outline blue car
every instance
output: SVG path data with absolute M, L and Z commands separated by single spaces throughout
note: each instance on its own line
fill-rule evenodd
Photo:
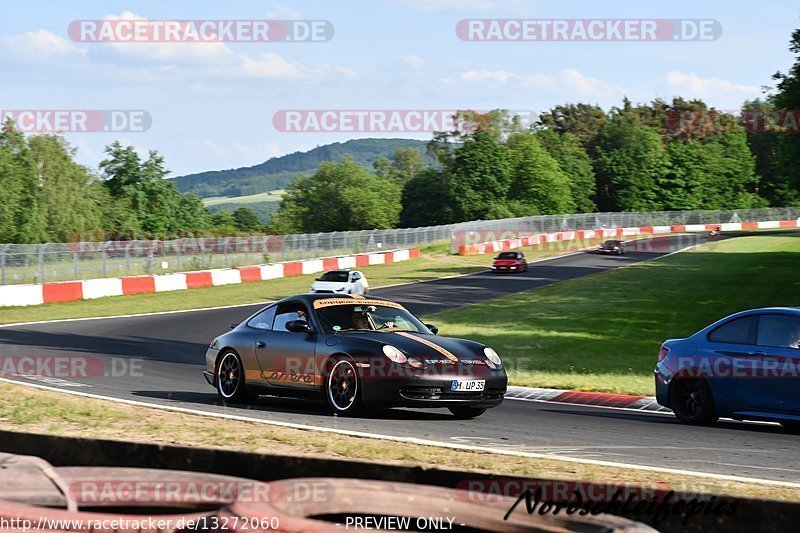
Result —
M 800 428 L 800 308 L 756 308 L 734 314 L 716 322 L 689 337 L 682 339 L 669 339 L 662 344 L 655 369 L 656 396 L 658 403 L 673 410 L 676 417 L 684 423 L 699 425 L 711 424 L 721 417 L 743 420 L 775 421 L 795 430 Z

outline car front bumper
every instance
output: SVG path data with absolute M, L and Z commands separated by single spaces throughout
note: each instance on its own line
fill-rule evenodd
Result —
M 203 375 L 208 383 L 213 386 L 214 384 L 214 377 L 216 360 L 220 350 L 213 348 L 208 348 L 206 352 L 205 359 L 205 368 L 203 371 Z
M 429 369 L 413 371 L 404 369 L 403 375 L 390 375 L 383 376 L 373 375 L 365 369 L 361 367 L 362 399 L 367 406 L 382 407 L 433 407 L 468 406 L 486 408 L 496 407 L 502 403 L 507 389 L 507 376 L 505 370 L 491 370 L 484 366 L 471 368 L 469 372 L 459 372 L 454 370 Z M 463 380 L 485 380 L 485 386 L 483 391 L 451 392 L 451 385 L 454 379 Z

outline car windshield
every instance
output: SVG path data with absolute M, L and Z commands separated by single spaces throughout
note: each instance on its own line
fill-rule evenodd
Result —
M 319 279 L 319 281 L 332 282 L 347 282 L 349 278 L 349 271 L 329 271 L 322 275 Z
M 496 259 L 507 259 L 505 260 L 512 259 L 517 259 L 517 254 L 514 252 L 506 252 L 499 254 Z
M 317 310 L 318 319 L 324 332 L 328 334 L 342 332 L 367 331 L 406 331 L 424 333 L 431 333 L 424 324 L 406 310 L 400 307 L 380 305 L 351 304 L 353 305 L 334 305 Z
M 611 240 L 609 240 L 604 242 L 603 246 L 617 246 L 619 245 L 619 241 Z

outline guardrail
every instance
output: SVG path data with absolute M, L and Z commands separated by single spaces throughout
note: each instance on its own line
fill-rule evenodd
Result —
M 409 248 L 447 240 L 451 240 L 451 252 L 456 253 L 459 246 L 472 243 L 466 241 L 469 235 L 488 232 L 527 234 L 607 228 L 731 223 L 797 219 L 800 215 L 800 207 L 744 210 L 598 213 L 534 216 L 493 220 L 485 220 L 417 228 L 353 231 L 309 234 L 212 237 L 187 237 L 159 240 L 134 240 L 119 238 L 115 240 L 36 244 L 0 244 L 0 285 L 4 285 L 154 274 L 236 267 L 249 264 L 291 261 L 323 256 L 345 255 L 397 248 Z
M 662 234 L 704 232 L 713 230 L 724 231 L 743 231 L 765 229 L 800 228 L 800 217 L 796 220 L 789 220 L 708 224 L 695 224 L 664 226 L 623 227 L 611 229 L 602 229 L 567 231 L 563 231 L 552 233 L 539 233 L 531 235 L 513 235 L 520 232 L 512 232 L 513 237 L 459 245 L 457 251 L 458 255 L 475 255 L 492 253 L 524 247 L 541 245 L 559 241 L 567 241 L 611 237 L 620 237 L 636 235 L 655 235 Z M 479 240 L 495 234 L 491 233 L 473 233 L 468 236 Z
M 37 305 L 106 297 L 170 291 L 262 281 L 332 270 L 354 268 L 372 265 L 394 263 L 419 257 L 419 249 L 403 249 L 353 255 L 239 267 L 158 275 L 150 275 L 32 284 L 0 286 L 0 307 Z

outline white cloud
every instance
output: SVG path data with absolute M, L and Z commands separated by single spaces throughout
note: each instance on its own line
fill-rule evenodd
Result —
M 223 77 L 228 78 L 284 79 L 295 80 L 319 80 L 338 76 L 350 80 L 357 79 L 358 75 L 351 67 L 330 65 L 322 63 L 312 66 L 290 61 L 275 52 L 266 52 L 259 55 L 251 55 L 245 52 L 236 52 L 225 42 L 184 43 L 168 42 L 164 43 L 154 42 L 141 43 L 127 42 L 102 43 L 118 54 L 134 58 L 140 61 L 159 65 L 151 68 L 151 73 L 156 74 L 160 73 L 171 76 L 190 75 L 194 74 L 203 79 Z M 146 20 L 146 18 L 129 11 L 116 15 L 108 15 L 103 19 L 112 20 Z
M 326 64 L 321 64 L 311 67 L 295 62 L 290 62 L 276 53 L 267 52 L 255 57 L 244 54 L 236 54 L 236 61 L 230 68 L 231 74 L 251 78 L 282 79 L 312 79 L 327 78 L 336 74 L 350 80 L 358 77 L 355 71 L 348 67 L 337 67 Z
M 412 69 L 417 70 L 422 69 L 425 65 L 425 61 L 417 55 L 413 54 L 406 56 L 402 59 L 404 63 Z
M 721 78 L 714 77 L 704 78 L 694 73 L 686 73 L 678 71 L 671 71 L 664 77 L 667 85 L 678 94 L 688 98 L 696 97 L 709 100 L 712 102 L 721 97 L 733 96 L 740 99 L 757 97 L 762 93 L 759 86 L 735 83 Z
M 301 19 L 301 12 L 289 6 L 275 3 L 271 5 L 270 10 L 265 13 L 266 19 L 283 20 L 287 19 L 294 20 Z
M 183 43 L 177 42 L 108 42 L 100 44 L 120 54 L 144 60 L 160 62 L 174 62 L 216 64 L 223 64 L 231 58 L 233 52 L 225 42 Z M 125 11 L 118 15 L 105 15 L 102 20 L 147 20 L 147 18 L 129 11 Z
M 3 37 L 2 42 L 8 54 L 18 60 L 34 62 L 45 62 L 86 56 L 87 51 L 61 37 L 43 29 L 24 33 L 20 35 Z
M 516 11 L 530 7 L 531 3 L 520 0 L 507 0 L 503 1 L 495 0 L 373 0 L 373 2 L 388 4 L 397 4 L 408 9 L 426 11 L 456 11 L 460 12 L 479 11 L 506 11 L 511 10 Z
M 521 75 L 503 70 L 469 70 L 462 72 L 460 78 L 462 82 L 490 84 L 495 87 L 522 90 L 560 90 L 569 91 L 570 89 L 578 94 L 593 95 L 599 93 L 625 93 L 622 89 L 615 87 L 601 80 L 588 76 L 573 68 L 566 68 L 551 74 L 538 73 Z

